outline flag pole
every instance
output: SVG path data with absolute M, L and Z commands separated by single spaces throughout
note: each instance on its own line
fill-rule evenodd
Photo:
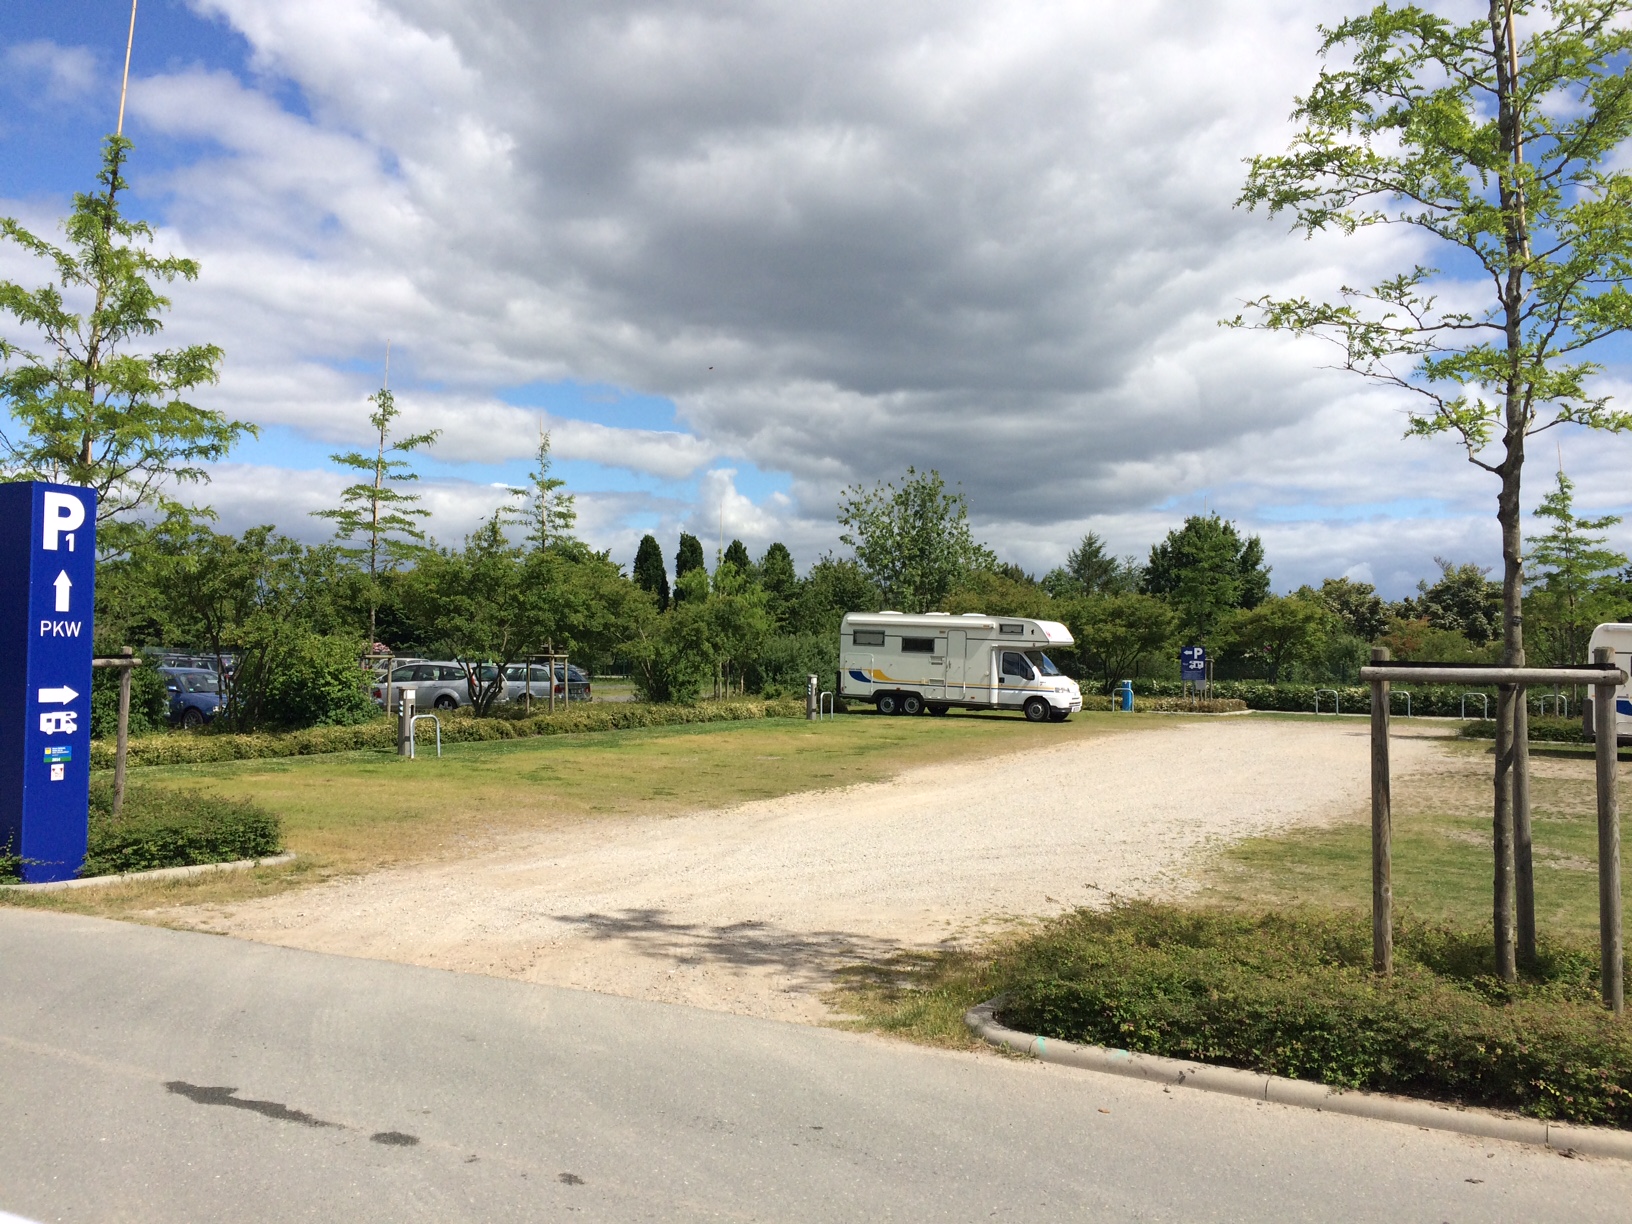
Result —
M 116 132 L 116 136 L 122 136 L 122 129 L 125 110 L 131 55 L 133 43 L 137 6 L 137 0 L 132 0 L 131 15 L 127 43 Z

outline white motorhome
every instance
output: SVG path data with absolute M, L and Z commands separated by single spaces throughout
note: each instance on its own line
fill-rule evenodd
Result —
M 1045 649 L 1073 645 L 1071 633 L 1059 622 L 977 614 L 932 613 L 920 615 L 883 612 L 845 615 L 841 624 L 839 694 L 847 699 L 873 702 L 883 714 L 945 713 L 950 707 L 1016 709 L 1032 721 L 1062 721 L 1083 707 L 1077 683 L 1059 672 Z
M 1590 638 L 1586 662 L 1592 661 L 1594 651 L 1599 647 L 1611 647 L 1614 664 L 1632 675 L 1632 623 L 1607 623 L 1596 626 Z M 1623 743 L 1632 738 L 1632 680 L 1618 688 L 1616 694 L 1616 740 Z M 1583 707 L 1583 724 L 1589 734 L 1593 733 L 1593 704 L 1589 688 Z

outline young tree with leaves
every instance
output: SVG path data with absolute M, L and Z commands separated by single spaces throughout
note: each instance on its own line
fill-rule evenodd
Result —
M 1180 626 L 1180 618 L 1164 601 L 1143 593 L 1118 593 L 1092 596 L 1066 601 L 1061 615 L 1075 640 L 1074 650 L 1087 666 L 1099 673 L 1103 691 L 1109 693 L 1118 680 L 1136 678 L 1144 662 L 1172 648 Z
M 1495 476 L 1503 562 L 1502 662 L 1524 665 L 1521 485 L 1528 437 L 1563 423 L 1616 431 L 1632 427 L 1632 415 L 1613 408 L 1594 378 L 1601 370 L 1590 354 L 1632 327 L 1632 174 L 1622 167 L 1632 127 L 1632 83 L 1625 68 L 1632 44 L 1630 0 L 1491 0 L 1465 23 L 1413 5 L 1381 4 L 1324 32 L 1322 53 L 1344 53 L 1346 64 L 1323 70 L 1310 94 L 1298 100 L 1293 118 L 1302 125 L 1287 154 L 1255 157 L 1239 203 L 1289 215 L 1304 233 L 1401 225 L 1480 274 L 1476 280 L 1453 282 L 1418 263 L 1366 289 L 1343 288 L 1339 302 L 1265 297 L 1255 302 L 1260 327 L 1328 338 L 1339 346 L 1345 368 L 1417 398 L 1408 433 L 1452 436 L 1472 463 Z M 1504 979 L 1516 974 L 1510 902 L 1515 834 L 1527 846 L 1527 812 L 1514 813 L 1514 771 L 1524 770 L 1523 708 L 1508 685 L 1499 703 L 1495 808 L 1497 963 Z M 1519 927 L 1525 927 L 1529 899 L 1519 896 Z M 1517 939 L 1533 951 L 1532 930 Z M 1529 864 L 1519 863 L 1522 894 Z
M 633 568 L 633 579 L 638 586 L 652 595 L 659 611 L 666 611 L 670 601 L 670 587 L 660 546 L 654 535 L 646 534 L 638 546 Z
M 1222 621 L 1235 610 L 1254 608 L 1268 596 L 1269 574 L 1261 541 L 1257 536 L 1243 537 L 1234 524 L 1216 514 L 1191 516 L 1152 548 L 1140 587 L 1143 593 L 1161 597 L 1180 614 L 1180 629 L 1195 644 L 1208 644 Z
M 430 512 L 418 506 L 419 496 L 394 486 L 419 479 L 404 455 L 435 441 L 441 430 L 392 438 L 390 434 L 392 423 L 400 413 L 388 388 L 383 387 L 368 401 L 376 406 L 368 419 L 377 432 L 377 447 L 373 456 L 359 451 L 331 454 L 330 460 L 367 477 L 341 491 L 341 507 L 312 512 L 336 523 L 335 539 L 357 542 L 342 548 L 342 553 L 366 569 L 369 582 L 369 641 L 371 650 L 376 639 L 381 576 L 422 555 L 425 533 L 419 524 Z
M 1223 635 L 1230 647 L 1262 667 L 1271 683 L 1278 683 L 1283 670 L 1290 664 L 1315 661 L 1324 648 L 1337 620 L 1318 597 L 1270 595 L 1255 607 L 1235 613 L 1223 625 Z
M 1546 532 L 1528 541 L 1531 590 L 1527 602 L 1536 614 L 1545 663 L 1568 665 L 1585 662 L 1592 630 L 1612 613 L 1612 598 L 1606 589 L 1627 564 L 1627 556 L 1605 547 L 1603 531 L 1621 522 L 1620 516 L 1577 517 L 1574 504 L 1574 484 L 1561 469 L 1557 474 L 1555 487 L 1533 514 L 1550 524 Z
M 909 466 L 899 487 L 893 482 L 881 483 L 869 490 L 856 485 L 846 489 L 839 504 L 838 522 L 846 529 L 839 540 L 853 549 L 863 570 L 882 591 L 886 602 L 905 612 L 923 612 L 937 606 L 959 582 L 974 570 L 994 568 L 996 556 L 972 537 L 963 493 L 949 492 L 938 470 L 920 474 Z
M 0 218 L 0 236 L 53 265 L 55 282 L 30 291 L 11 281 L 0 281 L 0 311 L 43 339 L 45 348 L 37 352 L 0 338 L 0 400 L 14 425 L 0 430 L 0 472 L 8 479 L 36 479 L 92 487 L 98 494 L 99 545 L 104 554 L 129 546 L 132 513 L 165 502 L 172 485 L 208 480 L 205 464 L 222 459 L 253 426 L 188 402 L 191 391 L 216 381 L 223 352 L 209 343 L 153 352 L 132 351 L 133 344 L 159 334 L 170 300 L 155 289 L 155 281 L 196 280 L 200 267 L 191 259 L 157 256 L 150 251 L 151 226 L 124 218 L 118 196 L 127 187 L 121 172 L 132 143 L 116 135 L 105 140 L 99 192 L 75 194 L 73 212 L 63 223 L 67 244 L 59 248 L 23 228 L 14 218 Z
M 527 539 L 535 549 L 542 550 L 556 543 L 570 539 L 577 517 L 574 494 L 563 492 L 567 482 L 561 478 L 552 476 L 551 435 L 541 429 L 535 457 L 536 465 L 525 488 L 512 488 L 510 492 L 522 501 L 513 518 L 525 527 Z

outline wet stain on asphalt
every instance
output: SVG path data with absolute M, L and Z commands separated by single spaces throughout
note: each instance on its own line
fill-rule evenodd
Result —
M 575 1174 L 568 1172 L 563 1172 L 558 1175 L 558 1181 L 563 1184 L 568 1185 L 585 1185 L 584 1179 Z
M 235 1087 L 194 1085 L 181 1081 L 168 1081 L 165 1086 L 171 1092 L 203 1105 L 219 1105 L 250 1111 L 275 1120 L 293 1122 L 310 1127 L 327 1128 L 340 1128 L 340 1124 L 321 1120 L 306 1112 L 290 1108 L 280 1102 L 237 1098 Z
M 417 1146 L 420 1141 L 417 1136 L 397 1131 L 382 1131 L 370 1136 L 372 1142 L 390 1146 Z

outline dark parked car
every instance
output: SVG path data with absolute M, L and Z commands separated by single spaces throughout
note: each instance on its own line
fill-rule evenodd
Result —
M 220 702 L 220 680 L 216 671 L 199 668 L 164 667 L 159 670 L 165 677 L 170 700 L 169 720 L 188 728 L 197 728 L 214 718 L 218 711 Z

